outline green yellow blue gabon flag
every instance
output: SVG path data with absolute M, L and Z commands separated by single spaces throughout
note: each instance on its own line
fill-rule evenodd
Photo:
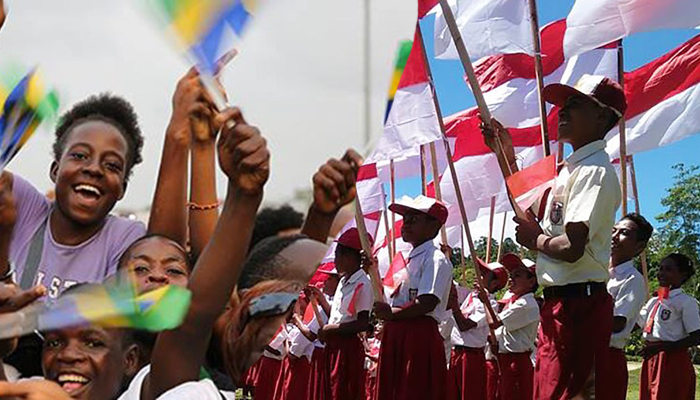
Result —
M 230 50 L 232 39 L 241 38 L 257 6 L 258 0 L 151 0 L 154 4 L 156 9 L 164 16 L 169 29 L 196 60 L 200 73 L 212 75 L 216 73 L 218 57 Z
M 400 42 L 396 58 L 395 67 L 392 76 L 391 84 L 389 89 L 387 105 L 385 115 L 385 122 L 388 117 L 393 103 L 394 97 L 398 89 L 399 82 L 407 61 L 409 54 L 410 54 L 413 42 L 409 40 Z
M 5 166 L 11 161 L 34 133 L 41 122 L 56 116 L 58 108 L 58 97 L 55 91 L 50 91 L 46 93 L 40 76 L 34 68 L 17 82 L 6 85 L 0 84 L 0 104 L 2 104 L 2 113 L 0 117 L 0 171 L 4 170 Z

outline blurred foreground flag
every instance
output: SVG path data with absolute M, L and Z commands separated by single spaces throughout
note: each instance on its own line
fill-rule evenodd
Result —
M 566 58 L 594 49 L 634 33 L 666 29 L 693 28 L 700 26 L 700 1 L 696 0 L 577 0 L 567 18 L 567 29 L 564 41 L 564 48 Z
M 218 69 L 217 65 L 219 58 L 228 53 L 235 42 L 241 38 L 252 17 L 253 11 L 257 8 L 258 0 L 149 0 L 164 18 L 170 31 L 177 37 L 180 43 L 195 59 L 200 73 L 215 75 Z
M 396 58 L 395 66 L 389 90 L 387 106 L 385 114 L 385 123 L 388 118 L 395 96 L 399 86 L 399 83 L 405 67 L 412 48 L 412 41 L 408 40 L 400 42 Z
M 0 102 L 2 106 L 2 113 L 0 117 L 0 173 L 14 157 L 34 133 L 41 122 L 49 118 L 55 117 L 58 109 L 58 97 L 55 91 L 46 92 L 40 76 L 34 68 L 17 82 L 8 82 L 8 84 L 0 84 Z

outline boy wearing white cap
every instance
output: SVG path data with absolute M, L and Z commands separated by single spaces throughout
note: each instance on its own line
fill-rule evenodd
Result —
M 401 201 L 390 205 L 390 210 L 403 216 L 402 239 L 413 246 L 408 259 L 408 275 L 391 297 L 390 304 L 379 302 L 374 303 L 374 314 L 385 322 L 378 365 L 376 398 L 400 400 L 413 399 L 440 399 L 445 397 L 446 374 L 447 370 L 442 338 L 438 328 L 446 310 L 452 279 L 452 265 L 439 248 L 434 245 L 433 240 L 446 220 L 448 213 L 444 205 L 434 199 L 419 195 L 416 199 L 405 198 Z
M 613 321 L 613 302 L 606 289 L 610 251 L 611 232 L 615 221 L 615 213 L 621 201 L 620 183 L 606 151 L 604 138 L 624 114 L 627 105 L 622 88 L 610 79 L 600 76 L 583 75 L 575 87 L 558 84 L 547 85 L 542 93 L 545 100 L 559 107 L 558 141 L 571 144 L 573 152 L 565 162 L 551 193 L 543 198 L 536 210 L 544 212 L 539 221 L 529 209 L 526 218 L 516 218 L 516 239 L 521 245 L 538 252 L 537 265 L 538 283 L 544 287 L 545 302 L 541 311 L 541 326 L 539 333 L 535 379 L 535 399 L 569 400 L 581 393 L 595 366 L 602 370 L 606 364 L 609 354 L 609 343 Z M 513 141 L 507 131 L 497 121 L 492 120 L 496 133 L 482 125 L 486 144 L 500 155 L 499 160 L 502 169 L 517 171 Z M 596 393 L 603 394 L 603 389 L 597 387 Z

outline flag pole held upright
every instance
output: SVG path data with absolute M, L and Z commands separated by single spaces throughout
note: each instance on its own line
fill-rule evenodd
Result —
M 626 126 L 624 114 L 620 119 L 619 126 L 619 138 L 620 142 L 619 147 L 620 156 L 621 178 L 622 202 L 622 214 L 626 215 L 628 211 L 627 186 L 627 161 L 626 138 Z M 624 64 L 622 40 L 620 40 L 618 44 L 617 63 L 618 61 L 618 82 L 624 91 Z
M 639 214 L 641 213 L 638 193 L 634 163 L 633 157 L 629 155 L 629 163 L 631 179 L 632 189 L 635 202 L 635 212 Z M 646 293 L 649 293 L 648 278 L 648 265 L 647 261 L 646 250 L 643 250 L 639 257 L 641 262 L 642 270 L 643 275 L 646 289 Z
M 439 182 L 439 173 L 437 163 L 437 159 L 435 143 L 431 142 L 429 145 L 430 149 L 433 180 L 435 191 L 436 200 L 442 202 L 442 197 L 441 190 Z M 448 243 L 446 231 L 444 224 L 441 228 L 441 240 L 443 244 L 447 245 Z
M 366 257 L 371 258 L 373 257 L 372 249 L 368 238 L 368 234 L 364 219 L 364 215 L 360 203 L 359 198 L 355 198 L 355 219 L 362 247 Z M 370 278 L 372 286 L 374 292 L 375 302 L 386 302 L 383 291 L 381 279 L 377 268 L 371 267 L 367 272 Z
M 467 50 L 460 33 L 454 16 L 447 0 L 439 0 L 440 5 L 444 15 L 446 23 L 453 39 L 463 67 L 476 102 L 482 119 L 488 128 L 493 132 L 495 131 L 491 123 L 492 117 L 489 110 L 482 92 Z M 520 208 L 512 195 L 506 186 L 510 203 L 517 216 L 522 218 L 526 218 L 525 213 Z M 496 156 L 504 161 L 502 165 L 509 165 L 508 161 L 505 157 L 502 144 L 497 134 L 496 136 L 498 151 L 496 151 Z M 501 166 L 501 172 L 505 178 L 513 173 L 509 170 L 504 170 Z M 439 122 L 442 124 L 441 117 Z M 443 128 L 443 137 L 444 135 L 444 126 Z
M 435 89 L 431 70 L 425 49 L 422 34 L 418 21 L 416 24 L 416 30 L 419 40 L 433 101 L 435 106 L 437 119 L 439 124 L 448 164 L 450 172 L 453 182 L 462 221 L 466 235 L 468 245 L 475 273 L 475 278 L 478 286 L 484 290 L 486 290 L 477 262 L 477 256 L 476 251 L 469 227 L 467 214 L 462 195 L 455 166 L 452 157 L 450 146 L 445 134 L 445 128 L 439 103 Z M 489 322 L 489 329 L 492 335 L 494 335 L 494 329 L 490 325 L 499 318 L 488 301 L 483 304 L 487 310 L 487 319 Z M 443 0 L 440 0 L 442 5 Z
M 534 50 L 535 72 L 537 83 L 537 88 L 541 126 L 541 133 L 542 145 L 545 158 L 551 154 L 548 132 L 547 113 L 546 104 L 542 95 L 544 87 L 540 37 L 537 8 L 535 0 L 528 0 L 529 4 L 530 19 Z

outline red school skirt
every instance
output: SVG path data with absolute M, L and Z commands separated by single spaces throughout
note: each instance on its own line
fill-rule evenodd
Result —
M 498 354 L 498 361 L 500 369 L 500 378 L 498 388 L 498 398 L 501 400 L 533 400 L 533 392 L 534 370 L 530 356 L 531 352 L 525 352 L 521 353 L 510 353 Z
M 487 400 L 486 383 L 486 365 L 484 348 L 470 348 L 458 346 L 452 351 L 449 374 L 448 375 L 454 383 L 450 386 L 454 392 L 451 398 L 459 400 Z
M 627 361 L 623 350 L 611 347 L 609 349 L 608 362 L 603 371 L 596 371 L 595 377 L 599 390 L 596 391 L 596 397 L 602 400 L 625 400 L 627 395 L 628 379 Z
M 494 360 L 486 360 L 486 384 L 487 400 L 497 400 L 498 387 L 499 381 L 499 368 L 497 362 Z
M 312 357 L 309 376 L 308 397 L 309 400 L 325 400 L 330 399 L 328 380 L 328 374 L 326 352 L 324 348 L 319 347 L 315 347 Z
M 389 321 L 385 324 L 382 338 L 377 371 L 377 384 L 376 399 L 410 400 L 442 399 L 446 397 L 447 370 L 443 340 L 439 332 L 437 322 L 428 315 L 412 319 L 395 321 Z
M 256 400 L 273 400 L 274 398 L 275 388 L 281 372 L 282 360 L 273 359 L 262 355 L 260 358 L 256 376 L 252 386 L 255 386 L 254 394 Z
M 644 360 L 642 367 L 640 381 L 640 400 L 693 400 L 695 397 L 695 391 L 696 377 L 689 353 L 686 349 L 672 351 L 662 351 L 651 357 Z
M 365 373 L 364 366 L 364 361 L 365 357 L 364 348 L 360 339 L 356 334 L 351 336 L 336 336 L 327 340 L 326 347 L 327 368 L 329 373 L 329 378 L 330 400 L 361 400 L 364 396 Z
M 281 371 L 275 387 L 274 400 L 292 400 L 307 399 L 309 373 L 311 368 L 309 360 L 305 357 L 288 356 L 283 361 Z

